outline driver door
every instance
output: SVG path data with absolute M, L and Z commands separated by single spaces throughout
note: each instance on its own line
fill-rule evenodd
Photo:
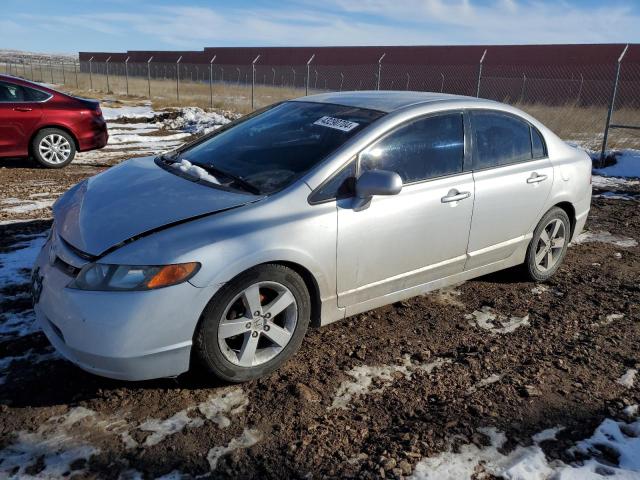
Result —
M 358 157 L 357 175 L 367 170 L 385 170 L 397 172 L 403 180 L 403 188 L 398 195 L 373 197 L 367 209 L 355 211 L 353 198 L 338 199 L 337 276 L 338 306 L 347 307 L 417 286 L 462 271 L 465 263 L 474 196 L 474 185 L 472 174 L 464 171 L 465 149 L 464 120 L 462 112 L 448 112 L 414 120 L 397 128 L 364 150 Z

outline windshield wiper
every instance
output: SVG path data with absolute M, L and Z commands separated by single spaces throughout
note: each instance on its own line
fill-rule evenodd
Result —
M 260 195 L 261 191 L 257 187 L 238 176 L 229 173 L 209 164 L 198 163 L 196 162 L 192 162 L 192 165 L 197 166 L 216 176 L 223 176 L 228 178 L 240 186 L 245 190 L 251 193 L 256 195 Z

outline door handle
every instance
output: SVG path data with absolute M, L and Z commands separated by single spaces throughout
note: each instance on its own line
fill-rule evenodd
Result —
M 535 172 L 533 172 L 531 176 L 526 180 L 528 184 L 538 183 L 546 180 L 547 179 L 547 175 L 539 175 Z
M 459 201 L 470 197 L 472 193 L 468 192 L 459 192 L 453 189 L 448 192 L 448 194 L 440 199 L 442 203 L 450 203 Z
M 13 108 L 14 111 L 25 112 L 33 111 L 32 110 L 32 108 L 28 107 L 17 107 Z

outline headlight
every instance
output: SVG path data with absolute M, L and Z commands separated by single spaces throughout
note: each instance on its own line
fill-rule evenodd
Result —
M 89 264 L 82 268 L 76 279 L 71 282 L 68 287 L 74 289 L 98 291 L 126 291 L 155 289 L 178 284 L 188 280 L 199 270 L 200 264 L 196 262 L 156 266 L 139 266 L 117 265 L 94 263 Z

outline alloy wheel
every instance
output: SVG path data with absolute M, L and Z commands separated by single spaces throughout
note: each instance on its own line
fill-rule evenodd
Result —
M 51 164 L 61 164 L 68 160 L 71 153 L 71 146 L 68 140 L 62 135 L 54 133 L 43 137 L 38 146 L 38 149 L 41 156 L 45 161 Z
M 277 282 L 268 281 L 255 283 L 246 288 L 233 298 L 226 308 L 218 327 L 218 344 L 225 358 L 234 365 L 245 367 L 252 367 L 266 363 L 282 352 L 292 339 L 298 321 L 298 309 L 294 295 L 288 288 Z
M 535 260 L 536 266 L 542 271 L 546 271 L 552 269 L 557 263 L 561 256 L 561 254 L 566 242 L 566 231 L 564 222 L 559 219 L 553 219 L 547 224 L 541 232 L 536 249 Z

